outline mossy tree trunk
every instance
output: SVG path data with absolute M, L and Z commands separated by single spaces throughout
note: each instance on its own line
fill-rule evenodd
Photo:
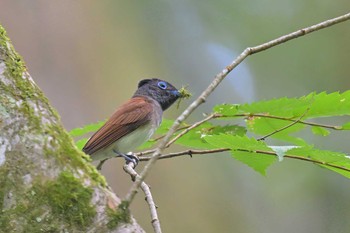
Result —
M 108 189 L 104 179 L 86 159 L 85 155 L 76 149 L 67 132 L 63 129 L 57 114 L 41 91 L 34 82 L 27 71 L 22 59 L 15 51 L 2 26 L 0 24 L 0 226 L 1 232 L 120 232 L 144 232 L 123 206 L 115 194 Z

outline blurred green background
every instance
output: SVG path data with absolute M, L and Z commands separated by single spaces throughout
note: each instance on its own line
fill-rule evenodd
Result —
M 61 115 L 63 123 L 68 130 L 107 118 L 120 104 L 132 95 L 139 79 L 147 77 L 161 77 L 179 87 L 188 84 L 195 97 L 209 84 L 213 76 L 233 60 L 245 47 L 257 45 L 284 34 L 348 12 L 350 8 L 349 0 L 258 0 L 236 1 L 222 0 L 162 1 L 62 0 L 58 1 L 36 0 L 0 0 L 0 22 L 6 29 L 17 51 L 24 57 L 30 73 Z M 350 180 L 310 163 L 288 160 L 273 165 L 264 177 L 237 161 L 230 158 L 229 154 L 219 154 L 188 157 L 182 157 L 158 162 L 147 179 L 152 188 L 164 232 L 174 232 L 209 233 L 214 232 L 259 233 L 282 232 L 286 233 L 303 232 L 350 232 Z M 350 89 L 350 21 L 295 40 L 251 57 L 232 72 L 206 103 L 194 113 L 189 122 L 201 118 L 203 112 L 210 112 L 213 105 L 224 102 L 240 103 L 285 96 L 292 97 L 304 95 L 314 91 L 344 91 Z M 130 179 L 122 170 L 123 160 L 113 159 L 104 166 L 103 173 L 116 193 L 123 197 L 130 186 Z M 350 152 L 349 132 L 333 132 L 330 137 L 324 138 L 307 134 L 308 140 L 319 148 L 346 152 Z M 149 211 L 141 192 L 132 206 L 132 212 L 146 231 L 152 232 Z M 173 108 L 165 113 L 165 118 L 174 118 L 191 102 L 185 102 L 179 109 Z

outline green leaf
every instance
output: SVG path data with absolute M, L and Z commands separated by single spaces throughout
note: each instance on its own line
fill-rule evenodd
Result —
M 276 156 L 258 154 L 253 152 L 233 151 L 231 151 L 232 156 L 239 161 L 247 165 L 252 168 L 256 171 L 265 176 L 266 174 L 266 169 L 276 161 Z
M 226 115 L 233 115 L 237 113 L 238 111 L 238 109 L 240 105 L 236 104 L 224 104 L 220 105 L 216 105 L 213 109 L 214 112 L 219 114 Z
M 150 148 L 154 146 L 157 142 L 157 140 L 151 139 L 145 142 L 136 149 L 141 150 L 145 150 Z
M 206 122 L 188 132 L 183 136 L 176 141 L 176 144 L 178 144 L 189 147 L 201 149 L 211 149 L 214 147 L 208 143 L 204 138 L 204 137 L 214 135 L 226 134 L 231 135 L 239 135 L 243 136 L 246 132 L 246 128 L 236 125 L 232 125 L 218 126 L 211 124 L 213 123 Z
M 322 167 L 329 169 L 338 173 L 346 177 L 350 178 L 350 158 L 347 154 L 336 152 L 331 151 L 314 149 L 314 148 L 310 146 L 305 146 L 307 147 L 302 147 L 294 149 L 288 151 L 288 155 L 302 157 L 300 158 L 311 159 L 318 162 L 316 162 L 316 164 Z
M 79 150 L 83 150 L 82 149 L 88 140 L 88 138 L 84 138 L 82 139 L 81 139 L 75 142 L 75 144 Z
M 236 106 L 238 113 L 262 113 L 262 114 L 279 116 L 287 118 L 294 119 L 301 116 L 305 113 L 304 119 L 319 117 L 337 116 L 346 115 L 350 115 L 350 90 L 342 93 L 336 92 L 328 94 L 324 92 L 318 94 L 314 93 L 298 98 L 288 98 L 284 97 L 282 98 L 256 102 L 249 104 L 245 104 Z
M 335 172 L 345 177 L 350 178 L 350 172 L 348 171 L 346 171 L 342 169 L 329 166 L 325 165 L 320 165 L 320 166 Z
M 161 125 L 159 127 L 155 133 L 155 135 L 166 134 L 172 126 L 174 123 L 174 121 L 172 120 L 166 119 L 162 119 Z
M 272 155 L 257 153 L 257 151 L 273 152 L 271 148 L 270 148 L 262 141 L 258 141 L 253 138 L 249 138 L 245 136 L 238 136 L 226 135 L 220 134 L 222 135 L 212 135 L 204 137 L 205 140 L 216 148 L 230 148 L 232 156 L 236 159 L 244 163 L 252 168 L 258 172 L 264 175 L 266 174 L 266 170 L 272 163 L 276 161 L 276 157 Z
M 279 130 L 291 124 L 293 122 L 276 119 L 275 119 L 260 117 L 251 117 L 246 121 L 248 129 L 248 130 L 258 135 L 267 135 L 271 133 Z M 299 131 L 304 128 L 305 128 L 305 125 L 299 124 L 295 124 L 290 127 L 284 129 L 276 133 L 271 136 L 270 137 L 285 141 L 290 142 L 297 145 L 304 145 L 306 144 L 304 140 L 303 139 L 292 136 L 291 134 Z
M 138 147 L 137 149 L 142 150 L 148 149 L 154 146 L 159 140 L 155 140 L 155 138 L 158 138 L 160 134 L 161 135 L 165 135 L 169 130 L 172 126 L 174 122 L 173 120 L 166 119 L 162 119 L 161 125 L 158 128 L 153 137 Z
M 346 130 L 350 130 L 350 122 L 348 122 L 344 124 L 341 128 L 341 129 Z
M 307 115 L 307 118 L 321 117 L 336 116 L 349 115 L 350 113 L 350 91 L 347 91 L 342 93 L 336 92 L 328 94 L 324 92 L 314 95 L 312 105 L 310 106 L 310 110 Z
M 106 121 L 99 121 L 99 122 L 91 124 L 86 125 L 80 128 L 76 128 L 72 129 L 69 133 L 71 137 L 79 137 L 84 135 L 88 133 L 97 131 L 105 122 Z
M 330 134 L 330 131 L 322 127 L 317 126 L 313 126 L 312 128 L 312 132 L 316 135 L 327 136 Z
M 231 135 L 221 134 L 219 135 L 209 135 L 204 137 L 205 140 L 217 148 L 228 148 L 236 150 L 237 149 L 250 151 L 263 150 L 268 151 L 272 151 L 263 141 L 259 141 L 254 138 L 250 138 L 246 136 L 237 136 Z
M 294 136 L 292 134 L 300 131 L 307 126 L 300 123 L 297 123 L 290 127 L 283 129 L 285 127 L 296 121 L 302 116 L 302 120 L 314 118 L 336 116 L 350 115 L 350 90 L 342 93 L 336 92 L 328 94 L 324 92 L 318 94 L 314 93 L 297 98 L 289 98 L 285 97 L 276 99 L 260 101 L 247 104 L 238 105 L 236 104 L 226 104 L 215 106 L 214 111 L 221 114 L 234 117 L 241 116 L 246 116 L 246 122 L 248 130 L 258 135 L 266 135 L 276 131 L 283 130 L 270 136 L 277 139 L 290 142 L 297 145 L 304 145 L 308 144 L 302 139 Z M 329 135 L 329 131 L 320 127 L 313 127 L 312 129 L 313 133 L 325 136 Z M 344 126 L 340 129 L 350 129 L 350 123 L 342 125 Z

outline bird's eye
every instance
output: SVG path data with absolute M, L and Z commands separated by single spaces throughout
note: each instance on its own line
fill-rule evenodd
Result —
M 161 81 L 162 82 L 158 82 L 158 87 L 164 90 L 167 88 L 167 84 L 165 82 Z

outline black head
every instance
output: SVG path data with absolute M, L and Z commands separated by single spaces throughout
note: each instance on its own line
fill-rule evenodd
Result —
M 165 110 L 173 104 L 181 95 L 177 89 L 174 86 L 167 82 L 162 80 L 153 78 L 154 79 L 145 79 L 140 81 L 138 85 L 138 88 L 133 97 L 138 96 L 147 96 L 152 98 L 158 102 L 161 106 L 163 111 Z

